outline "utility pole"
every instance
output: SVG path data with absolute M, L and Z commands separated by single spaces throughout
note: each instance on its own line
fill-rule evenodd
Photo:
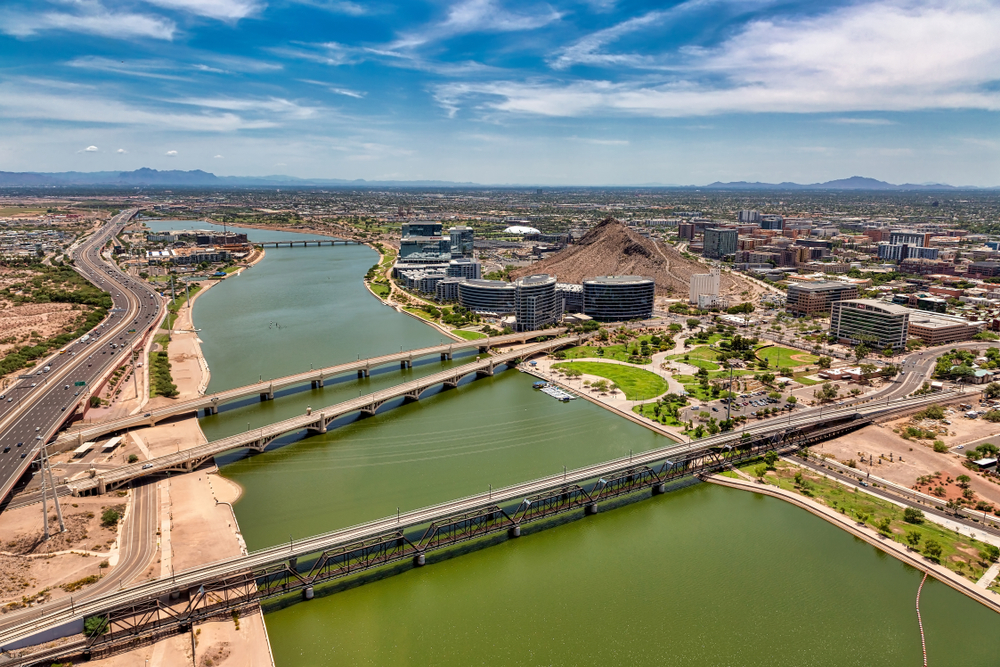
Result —
M 138 372 L 136 362 L 136 355 L 134 347 L 134 339 L 131 348 L 132 366 L 133 366 L 132 370 L 134 385 L 135 394 L 134 398 L 138 399 L 137 376 Z
M 53 476 L 50 462 L 47 455 L 47 446 L 43 444 L 42 452 L 44 469 L 47 470 L 49 486 L 52 489 L 53 501 L 55 505 L 60 528 L 60 533 L 66 532 L 66 530 L 59 502 L 55 484 L 53 480 Z
M 48 523 L 47 507 L 46 484 L 45 478 L 44 463 L 43 463 L 40 470 L 41 474 L 41 487 L 43 510 L 43 525 L 44 531 L 43 536 L 43 540 L 47 541 L 50 537 Z

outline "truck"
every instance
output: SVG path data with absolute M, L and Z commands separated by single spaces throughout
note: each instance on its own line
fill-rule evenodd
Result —
M 80 342 L 82 343 L 86 343 L 91 338 L 90 334 L 86 334 L 80 338 Z
M 46 373 L 50 371 L 50 366 L 47 365 L 42 369 L 44 373 Z

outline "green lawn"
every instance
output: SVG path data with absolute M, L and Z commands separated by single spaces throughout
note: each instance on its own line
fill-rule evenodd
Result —
M 464 330 L 458 329 L 453 329 L 452 333 L 466 340 L 477 340 L 483 338 L 487 338 L 487 336 L 481 332 Z
M 566 349 L 562 351 L 565 359 L 598 358 L 611 359 L 625 362 L 629 362 L 631 353 L 626 351 L 625 345 L 611 345 L 606 347 L 586 346 L 579 346 Z M 629 349 L 631 351 L 635 350 L 635 346 L 630 344 Z M 649 357 L 644 357 L 645 362 L 649 363 Z
M 771 368 L 779 368 L 784 367 L 793 368 L 806 365 L 815 364 L 819 358 L 803 351 L 777 346 L 772 346 L 759 349 L 756 353 L 758 358 L 765 359 L 769 362 Z M 794 354 L 799 359 L 791 359 Z
M 856 520 L 858 510 L 869 515 L 866 524 L 875 527 L 885 516 L 891 520 L 889 537 L 905 545 L 904 536 L 907 531 L 916 531 L 921 535 L 918 550 L 931 538 L 942 545 L 941 564 L 976 582 L 986 569 L 976 556 L 969 554 L 966 550 L 978 551 L 982 544 L 971 538 L 959 535 L 936 524 L 925 521 L 919 524 L 906 523 L 902 519 L 902 509 L 885 500 L 863 493 L 810 471 L 779 461 L 775 470 L 765 477 L 766 482 L 810 497 Z M 739 467 L 752 476 L 759 461 Z M 800 470 L 806 483 L 805 488 L 796 484 L 794 477 Z
M 668 387 L 666 381 L 654 373 L 634 367 L 596 362 L 567 362 L 553 365 L 557 369 L 562 368 L 576 370 L 586 374 L 604 378 L 616 384 L 624 393 L 628 400 L 644 400 L 653 398 L 666 392 Z
M 718 359 L 718 353 L 707 346 L 699 346 L 682 354 L 670 355 L 667 359 L 684 363 L 710 371 L 717 371 L 722 367 L 714 361 Z M 688 357 L 687 361 L 684 357 Z
M 644 416 L 667 426 L 682 427 L 686 426 L 686 423 L 680 421 L 661 410 L 660 416 L 655 414 L 655 403 L 644 403 L 633 408 L 633 411 L 640 415 Z
M 388 284 L 382 283 L 370 283 L 370 287 L 373 293 L 383 300 L 389 296 L 391 290 Z
M 424 319 L 430 321 L 435 321 L 433 317 L 428 313 L 422 309 L 411 307 L 404 307 L 404 310 Z

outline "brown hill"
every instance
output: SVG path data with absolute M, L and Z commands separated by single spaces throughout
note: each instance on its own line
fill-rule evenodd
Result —
M 512 279 L 545 272 L 557 276 L 560 282 L 579 283 L 588 278 L 604 275 L 638 275 L 654 279 L 657 295 L 686 298 L 689 293 L 691 275 L 709 272 L 705 265 L 685 258 L 672 246 L 643 237 L 615 219 L 608 218 L 592 229 L 576 244 L 544 260 L 512 272 Z M 721 275 L 721 291 L 732 299 L 746 290 L 756 291 L 751 284 L 728 272 Z

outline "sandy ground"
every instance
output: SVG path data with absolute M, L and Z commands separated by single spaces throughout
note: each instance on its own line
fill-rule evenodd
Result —
M 970 485 L 978 498 L 1000 505 L 1000 485 L 964 467 L 961 462 L 965 459 L 963 451 L 943 453 L 934 452 L 930 440 L 905 440 L 893 431 L 912 422 L 908 417 L 896 421 L 869 426 L 840 438 L 822 443 L 813 449 L 821 454 L 830 454 L 843 463 L 854 459 L 859 469 L 908 487 L 916 488 L 917 478 L 938 472 L 942 473 L 942 482 L 964 474 L 972 478 Z M 947 426 L 948 434 L 939 436 L 949 447 L 975 440 L 1000 434 L 1000 425 L 981 420 L 967 420 L 953 414 L 948 416 L 952 424 Z M 941 484 L 949 489 L 945 498 L 953 498 L 959 493 L 953 485 Z M 919 489 L 928 494 L 929 488 L 925 485 Z M 862 454 L 867 462 L 861 463 Z
M 123 510 L 130 497 L 110 494 L 105 496 L 61 499 L 61 505 L 67 532 L 60 534 L 54 505 L 49 502 L 50 532 L 53 536 L 46 542 L 42 540 L 43 530 L 40 504 L 5 511 L 0 516 L 0 609 L 4 613 L 19 606 L 25 597 L 40 601 L 64 597 L 76 591 L 65 591 L 59 587 L 92 576 L 106 576 L 114 572 L 114 566 L 99 567 L 102 562 L 115 562 L 118 549 L 118 529 L 102 527 L 101 515 L 106 508 L 113 507 Z M 85 593 L 87 587 L 83 585 L 78 590 Z

